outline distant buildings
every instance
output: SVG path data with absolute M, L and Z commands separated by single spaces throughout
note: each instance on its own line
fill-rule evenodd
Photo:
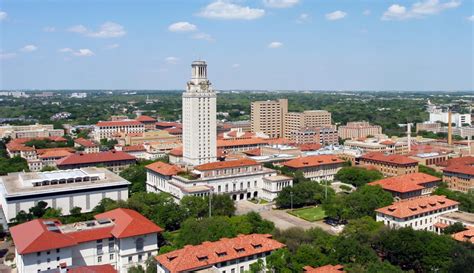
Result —
M 107 168 L 115 173 L 119 173 L 120 172 L 131 165 L 136 163 L 137 158 L 128 154 L 124 152 L 118 151 L 106 151 L 108 152 L 90 153 L 78 153 L 72 154 L 57 161 L 56 165 L 58 169 L 66 170 L 67 169 L 74 169 L 88 167 L 101 166 Z
M 133 120 L 119 120 L 115 121 L 103 121 L 99 122 L 95 125 L 94 132 L 94 140 L 99 141 L 102 139 L 112 139 L 115 135 L 119 135 L 122 133 L 130 134 L 131 133 L 141 133 L 145 132 L 145 125 L 139 121 Z
M 144 115 L 140 115 L 134 120 L 136 120 L 143 124 L 146 130 L 152 130 L 156 129 L 156 125 L 155 125 L 157 121 L 156 119 L 149 116 Z
M 27 138 L 50 137 L 58 137 L 64 135 L 64 129 L 54 129 L 54 125 L 33 124 L 35 125 L 6 125 L 0 125 L 0 138 L 9 137 L 13 139 L 20 138 Z
M 289 112 L 284 115 L 284 120 L 283 124 L 284 130 L 284 137 L 291 140 L 295 140 L 295 133 L 297 132 L 312 130 L 318 132 L 322 130 L 321 128 L 332 129 L 332 131 L 335 131 L 335 127 L 331 125 L 331 115 L 328 111 L 322 110 L 309 110 L 302 112 Z M 314 142 L 297 142 L 300 143 L 322 143 L 319 139 L 321 137 L 317 137 Z M 331 141 L 330 145 L 337 143 L 337 133 L 336 131 L 335 137 L 336 141 Z
M 426 195 L 430 195 L 436 188 L 441 182 L 441 178 L 435 177 L 427 174 L 421 173 L 412 173 L 410 174 L 402 175 L 383 179 L 373 182 L 367 184 L 372 185 L 377 185 L 381 186 L 384 190 L 390 192 L 394 198 L 398 199 L 405 199 L 414 198 Z
M 205 242 L 202 244 L 194 246 L 188 245 L 181 249 L 169 252 L 156 257 L 157 263 L 158 273 L 210 272 L 228 273 L 249 272 L 251 264 L 255 263 L 260 259 L 265 267 L 266 263 L 266 258 L 274 251 L 286 246 L 278 241 L 272 239 L 271 235 L 265 234 L 251 234 L 249 235 L 240 235 L 234 238 L 223 238 L 215 242 Z
M 37 219 L 12 227 L 10 231 L 15 246 L 16 262 L 18 273 L 36 273 L 63 267 L 63 272 L 112 272 L 106 265 L 110 265 L 120 273 L 127 273 L 129 268 L 140 265 L 144 266 L 146 260 L 158 253 L 158 234 L 164 230 L 134 210 L 120 208 L 103 213 L 94 216 L 95 220 L 66 224 L 54 219 Z M 75 267 L 86 267 L 81 270 L 76 271 Z M 90 271 L 94 269 L 107 271 Z
M 103 168 L 83 168 L 79 169 L 64 170 L 45 172 L 11 173 L 6 176 L 0 176 L 0 200 L 5 218 L 8 223 L 21 211 L 27 211 L 39 201 L 46 201 L 50 207 L 57 209 L 61 209 L 63 214 L 67 215 L 73 207 L 78 207 L 82 208 L 82 212 L 90 212 L 104 198 L 110 198 L 114 200 L 128 200 L 128 186 L 130 183 L 117 175 Z
M 334 127 L 330 126 L 328 127 L 304 128 L 298 130 L 294 130 L 288 133 L 288 139 L 296 143 L 301 144 L 307 144 L 318 143 L 322 145 L 333 145 L 338 144 L 339 140 L 338 136 L 338 132 Z
M 359 149 L 366 153 L 377 152 L 389 154 L 397 154 L 401 155 L 408 154 L 409 152 L 408 142 L 404 142 L 396 140 L 387 139 L 386 137 L 376 137 L 378 138 L 373 138 L 358 140 L 355 139 L 351 140 L 345 140 L 344 145 L 348 147 L 355 148 Z
M 87 93 L 83 92 L 79 93 L 75 92 L 71 94 L 70 97 L 71 98 L 78 98 L 80 99 L 85 98 L 87 97 Z
M 373 168 L 379 171 L 385 176 L 396 176 L 414 173 L 418 172 L 418 161 L 405 156 L 392 154 L 388 155 L 381 153 L 367 153 L 369 154 L 362 155 L 359 159 L 359 164 L 371 168 Z
M 280 100 L 269 101 L 255 101 L 251 103 L 251 131 L 255 133 L 261 132 L 267 135 L 271 138 L 279 138 L 284 136 L 285 129 L 284 128 L 284 120 L 285 116 L 288 112 L 288 99 L 278 99 Z
M 338 129 L 338 133 L 340 138 L 343 139 L 352 139 L 365 138 L 369 136 L 375 136 L 381 134 L 382 134 L 382 127 L 378 125 L 371 125 L 367 122 L 363 121 L 359 122 L 349 122 L 345 125 L 339 126 Z
M 459 191 L 467 193 L 467 192 L 474 191 L 474 157 L 469 156 L 467 157 L 463 157 L 450 159 L 445 163 L 446 167 L 442 170 L 443 172 L 443 182 L 446 182 L 451 190 Z
M 216 141 L 217 137 L 216 124 L 216 94 L 212 89 L 211 84 L 207 78 L 207 65 L 205 61 L 194 61 L 192 64 L 192 79 L 188 81 L 186 91 L 182 96 L 182 111 L 183 127 L 182 131 L 183 147 L 183 162 L 188 165 L 194 166 L 206 163 L 217 161 L 217 150 Z
M 447 124 L 448 120 L 449 112 L 445 111 L 444 111 L 440 108 L 436 108 L 429 109 L 429 121 L 430 123 L 441 122 Z M 469 126 L 471 125 L 471 115 L 470 113 L 464 114 L 456 113 L 452 113 L 451 120 L 451 122 L 455 124 L 456 127 Z
M 30 96 L 25 93 L 26 92 L 14 91 L 2 91 L 1 93 L 0 91 L 0 96 L 10 96 L 16 98 L 27 98 Z
M 336 156 L 332 155 L 318 155 L 312 156 L 302 157 L 290 160 L 282 163 L 282 165 L 294 171 L 302 171 L 305 178 L 311 179 L 311 180 L 319 182 L 326 181 L 333 181 L 336 173 L 343 167 L 344 161 Z
M 82 149 L 84 152 L 85 153 L 98 153 L 99 151 L 99 145 L 98 145 L 90 140 L 82 138 L 78 138 L 74 140 L 74 147 L 78 149 Z
M 382 208 L 376 209 L 376 221 L 382 222 L 387 226 L 393 228 L 410 227 L 415 230 L 419 230 L 436 231 L 435 224 L 439 222 L 439 218 L 444 215 L 453 212 L 458 211 L 458 202 L 449 199 L 444 196 L 439 196 L 436 195 L 432 196 L 426 196 L 418 198 L 403 200 Z

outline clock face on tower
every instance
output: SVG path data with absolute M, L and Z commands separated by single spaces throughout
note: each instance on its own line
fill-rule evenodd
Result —
M 205 91 L 207 91 L 209 86 L 208 85 L 206 82 L 201 82 L 200 85 L 201 89 Z

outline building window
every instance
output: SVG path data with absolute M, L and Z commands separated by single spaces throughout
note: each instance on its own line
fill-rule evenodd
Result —
M 136 243 L 136 251 L 143 251 L 144 245 L 144 239 L 142 238 L 138 238 L 135 243 Z
M 110 254 L 109 256 L 109 260 L 113 260 L 114 258 L 114 254 Z
M 128 258 L 128 263 L 132 263 L 132 256 L 131 256 L 129 257 Z
M 98 256 L 97 259 L 98 263 L 101 263 L 102 261 L 102 256 Z

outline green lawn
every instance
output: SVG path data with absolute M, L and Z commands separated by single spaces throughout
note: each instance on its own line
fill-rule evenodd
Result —
M 309 207 L 305 208 L 297 209 L 287 212 L 293 215 L 308 221 L 312 222 L 321 220 L 326 216 L 324 210 L 320 207 Z

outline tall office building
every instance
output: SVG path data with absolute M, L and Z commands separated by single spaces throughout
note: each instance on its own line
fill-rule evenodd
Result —
M 331 124 L 331 113 L 327 111 L 323 110 L 309 110 L 302 112 L 290 112 L 284 115 L 284 137 L 288 139 L 292 139 L 292 135 L 296 132 L 302 131 L 303 129 L 310 128 L 312 129 L 317 128 L 334 128 Z
M 280 100 L 256 101 L 251 103 L 251 128 L 253 133 L 261 132 L 267 135 L 272 138 L 276 138 L 283 137 L 284 131 L 284 117 L 288 111 L 288 99 L 278 99 Z
M 216 94 L 211 87 L 211 84 L 207 78 L 207 65 L 205 61 L 194 61 L 191 66 L 192 68 L 192 79 L 188 81 L 186 91 L 182 96 L 183 144 L 183 163 L 193 166 L 216 161 L 217 150 L 216 137 Z

